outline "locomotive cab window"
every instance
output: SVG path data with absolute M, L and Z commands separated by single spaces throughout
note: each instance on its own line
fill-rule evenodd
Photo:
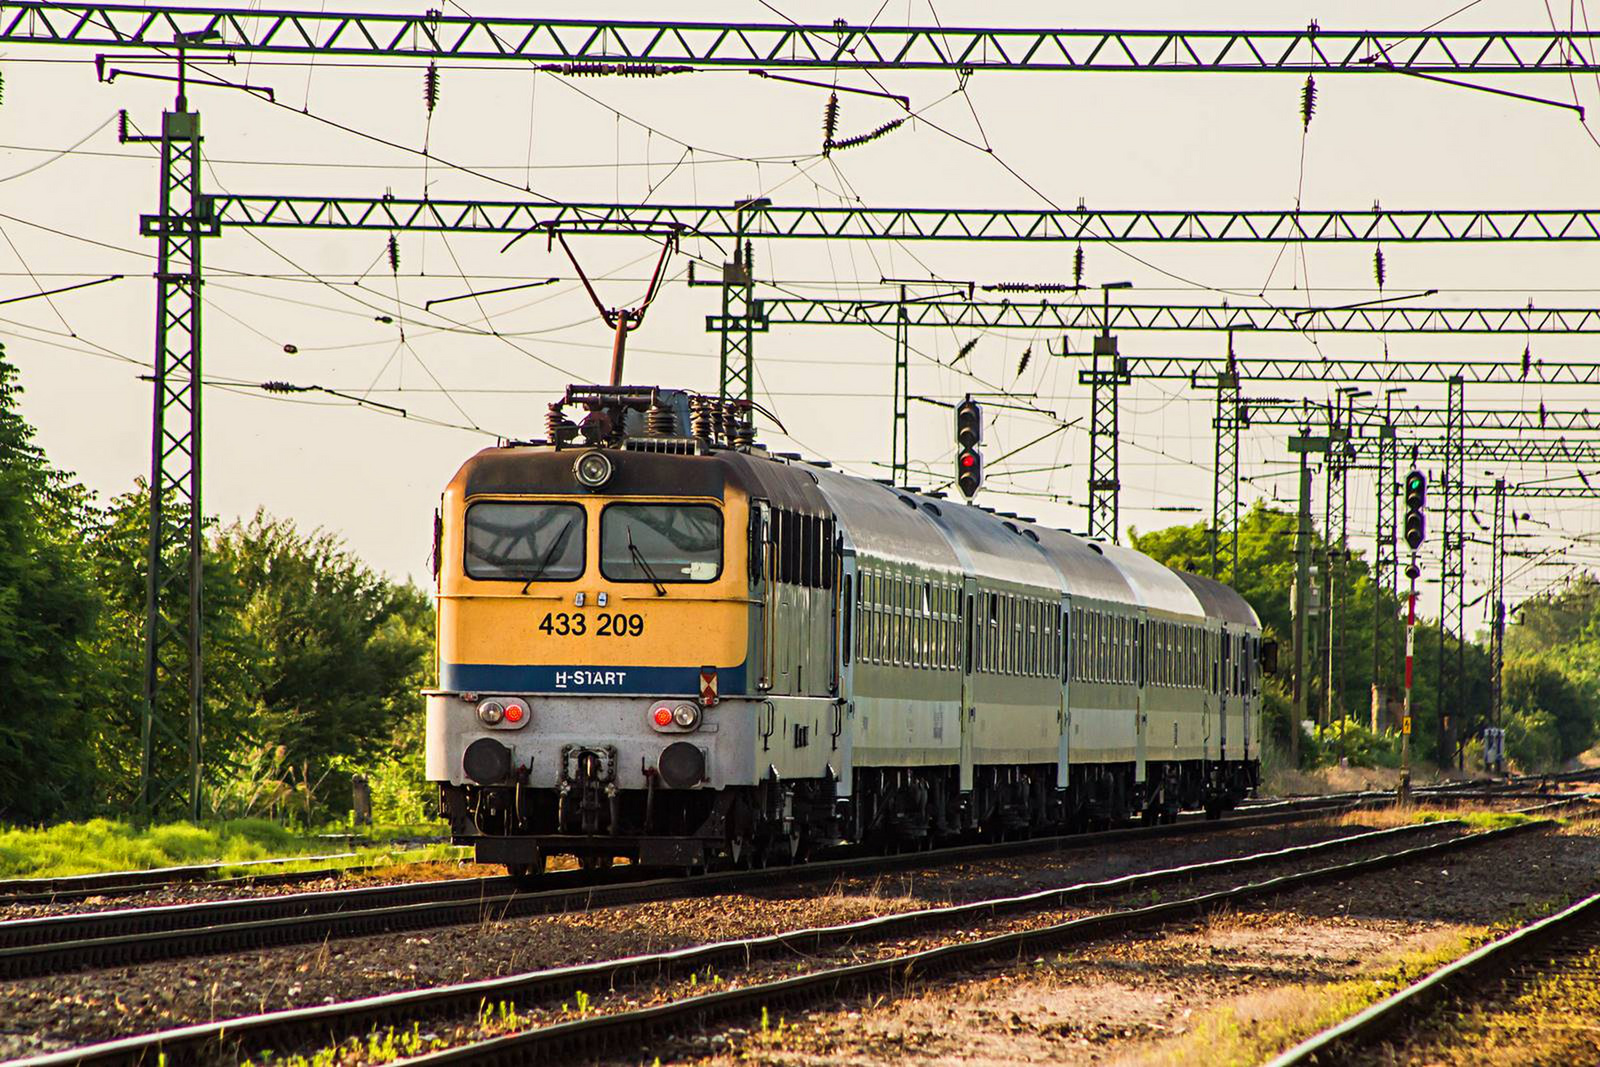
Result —
M 575 504 L 487 501 L 470 504 L 465 513 L 465 571 L 468 577 L 479 580 L 570 581 L 582 576 L 585 564 L 586 516 L 583 508 Z
M 610 504 L 601 515 L 601 573 L 609 580 L 632 582 L 711 582 L 719 577 L 722 566 L 722 517 L 717 507 L 700 504 Z

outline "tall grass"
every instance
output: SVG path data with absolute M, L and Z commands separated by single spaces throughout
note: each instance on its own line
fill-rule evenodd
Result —
M 176 823 L 139 828 L 121 821 L 96 819 L 85 822 L 60 824 L 44 829 L 0 829 L 0 877 L 46 877 L 219 862 L 230 862 L 341 851 L 338 846 L 263 819 L 236 820 L 200 825 Z

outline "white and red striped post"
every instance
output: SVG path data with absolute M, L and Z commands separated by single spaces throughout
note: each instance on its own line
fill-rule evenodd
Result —
M 1416 591 L 1416 581 L 1419 573 L 1414 557 L 1406 572 L 1410 582 L 1407 603 L 1405 654 L 1404 695 L 1402 723 L 1402 760 L 1399 799 L 1401 804 L 1408 803 L 1410 782 L 1409 745 L 1412 729 L 1412 694 L 1413 676 Z

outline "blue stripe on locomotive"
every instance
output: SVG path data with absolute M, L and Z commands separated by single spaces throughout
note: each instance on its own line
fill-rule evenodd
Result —
M 472 664 L 445 663 L 441 669 L 441 689 L 462 692 L 561 693 L 663 696 L 697 696 L 700 690 L 700 668 L 615 665 L 606 667 L 539 665 Z M 747 674 L 746 664 L 718 669 L 718 689 L 721 696 L 745 694 Z

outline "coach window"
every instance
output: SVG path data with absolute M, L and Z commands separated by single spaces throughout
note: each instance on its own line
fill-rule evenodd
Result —
M 569 581 L 579 578 L 584 572 L 586 516 L 583 508 L 574 504 L 485 502 L 472 503 L 466 510 L 466 539 L 464 564 L 467 577 L 480 580 L 547 581 Z

